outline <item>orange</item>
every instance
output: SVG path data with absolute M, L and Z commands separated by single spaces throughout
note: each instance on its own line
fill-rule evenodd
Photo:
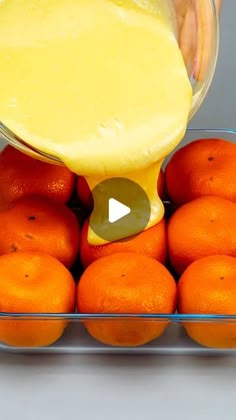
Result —
M 74 311 L 76 292 L 75 285 L 71 274 L 59 261 L 48 255 L 37 253 L 21 252 L 0 256 L 0 312 L 4 312 L 8 314 L 19 313 L 69 313 Z M 1 316 L 0 321 L 0 340 L 9 345 L 16 346 L 46 346 L 51 344 L 60 338 L 69 322 L 62 318 L 49 320 L 24 319 L 15 317 L 5 319 Z
M 186 204 L 179 208 L 172 216 L 169 221 L 167 230 L 169 258 L 172 265 L 176 272 L 180 274 L 194 261 L 206 256 L 220 254 L 230 255 L 236 257 L 236 204 L 223 198 L 210 196 L 201 197 Z
M 23 198 L 17 201 L 9 208 L 0 213 L 0 230 L 1 234 L 0 247 L 0 255 L 20 251 L 38 251 L 50 254 L 62 262 L 65 266 L 70 267 L 74 263 L 79 251 L 79 225 L 76 217 L 72 211 L 63 204 L 58 204 L 46 198 L 33 196 Z
M 42 195 L 54 200 L 59 203 L 65 203 L 69 201 L 73 191 L 75 180 L 75 175 L 65 167 L 50 164 L 34 159 L 10 146 L 7 146 L 0 154 L 0 207 L 4 207 L 15 200 L 25 196 L 34 195 Z
M 88 185 L 88 184 L 85 178 L 81 176 L 79 176 L 77 182 L 77 195 L 80 202 L 85 209 L 90 212 L 93 210 L 93 197 Z M 157 185 L 158 193 L 161 199 L 164 195 L 165 186 L 164 181 L 164 173 L 162 169 L 161 170 L 158 179 Z
M 80 257 L 83 267 L 86 267 L 99 258 L 113 254 L 117 252 L 134 252 L 140 254 L 146 255 L 159 261 L 164 264 L 166 261 L 167 251 L 166 228 L 166 224 L 164 218 L 163 220 L 153 227 L 140 233 L 140 234 L 118 241 L 109 243 L 104 245 L 96 246 L 90 245 L 87 238 L 88 234 L 88 220 L 85 221 L 81 233 Z
M 190 201 L 201 196 L 210 195 L 218 196 L 229 199 L 236 202 L 236 144 L 230 142 L 222 139 L 211 138 L 213 139 L 201 139 L 194 141 L 176 152 L 166 167 L 165 176 L 167 191 L 170 198 L 175 204 L 180 205 Z
M 81 278 L 78 285 L 77 304 L 80 313 L 133 314 L 164 314 L 174 312 L 176 307 L 176 285 L 172 276 L 162 264 L 151 258 L 133 253 L 117 253 L 97 260 L 86 269 Z M 137 346 L 142 345 L 159 337 L 164 331 L 168 324 L 167 320 L 157 320 L 151 319 L 141 320 L 138 316 L 131 320 L 126 319 L 85 321 L 85 325 L 89 333 L 96 339 L 105 344 L 116 346 Z
M 203 258 L 191 264 L 182 275 L 178 284 L 178 309 L 181 314 L 202 314 L 225 315 L 236 315 L 236 258 L 222 255 L 216 255 Z M 201 322 L 185 322 L 184 325 L 189 336 L 194 340 L 203 345 L 208 347 L 227 348 L 236 348 L 236 323 L 219 320 L 214 322 L 207 321 Z

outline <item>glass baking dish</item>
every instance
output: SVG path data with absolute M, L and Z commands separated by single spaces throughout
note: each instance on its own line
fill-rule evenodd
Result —
M 56 323 L 60 320 L 68 321 L 68 325 L 61 339 L 52 345 L 45 347 L 13 347 L 0 342 L 0 350 L 5 352 L 42 353 L 77 353 L 98 354 L 105 353 L 148 354 L 170 355 L 179 354 L 215 355 L 224 354 L 236 354 L 236 314 L 226 315 L 207 315 L 190 314 L 186 315 L 174 314 L 131 314 L 80 314 L 76 313 L 68 314 L 52 314 L 0 313 L 0 323 L 10 323 L 12 327 L 17 330 L 23 328 L 27 324 L 27 328 L 32 322 L 32 329 L 40 327 L 41 328 L 48 323 Z M 101 344 L 90 336 L 83 325 L 84 321 L 101 322 L 118 322 L 122 320 L 125 323 L 140 323 L 140 328 L 144 328 L 149 322 L 168 323 L 167 328 L 162 336 L 155 340 L 145 345 L 138 347 L 112 347 Z M 213 329 L 220 334 L 226 330 L 228 334 L 232 334 L 232 349 L 210 348 L 203 347 L 189 338 L 184 328 L 183 323 L 189 325 L 198 323 L 199 327 Z M 236 143 L 236 130 L 210 129 L 188 129 L 185 137 L 180 144 L 179 148 L 191 141 L 200 138 L 209 138 L 214 137 L 223 138 Z M 4 147 L 6 143 L 0 137 L 0 148 Z

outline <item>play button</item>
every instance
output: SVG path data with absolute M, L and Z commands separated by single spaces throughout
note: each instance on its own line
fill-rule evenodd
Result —
M 110 200 L 109 198 L 109 216 L 108 218 L 110 223 L 113 223 L 119 220 L 127 215 L 131 212 L 131 209 L 127 206 L 123 204 L 115 199 L 111 198 Z
M 129 179 L 117 177 L 118 178 L 110 178 L 96 185 L 92 192 L 94 201 L 94 209 L 92 214 L 91 214 L 89 226 L 96 236 L 107 242 L 112 242 L 118 240 L 124 239 L 141 232 L 145 229 L 149 222 L 151 210 L 149 199 L 145 191 L 135 182 Z

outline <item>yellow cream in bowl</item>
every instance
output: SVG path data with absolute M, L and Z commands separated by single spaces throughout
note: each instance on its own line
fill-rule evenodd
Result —
M 0 88 L 0 120 L 24 141 L 39 150 L 59 158 L 73 171 L 86 177 L 91 188 L 103 180 L 112 176 L 127 177 L 139 183 L 148 194 L 152 210 L 148 228 L 158 222 L 163 216 L 163 207 L 156 190 L 156 181 L 163 160 L 183 138 L 192 102 L 192 90 L 181 54 L 165 6 L 167 2 L 159 0 L 4 0 L 0 4 L 0 61 L 1 65 Z M 90 229 L 89 242 L 96 244 L 103 243 Z

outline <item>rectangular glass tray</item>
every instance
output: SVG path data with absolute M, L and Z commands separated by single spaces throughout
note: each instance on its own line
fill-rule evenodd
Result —
M 70 322 L 62 337 L 54 344 L 47 347 L 13 347 L 0 342 L 0 351 L 19 353 L 60 353 L 109 354 L 113 353 L 138 354 L 155 354 L 159 355 L 192 354 L 203 355 L 236 354 L 236 314 L 228 315 L 205 315 L 191 314 L 187 315 L 173 314 L 153 314 L 149 315 L 137 314 L 123 314 L 121 315 L 111 314 L 19 314 L 0 313 L 0 322 L 14 321 L 15 328 L 23 322 L 34 323 L 36 328 L 39 321 L 48 322 L 56 322 L 60 319 L 66 319 Z M 145 345 L 138 347 L 115 347 L 104 345 L 93 339 L 87 332 L 82 323 L 86 320 L 97 322 L 101 321 L 106 322 L 112 321 L 116 322 L 121 319 L 125 322 L 138 322 L 142 321 L 142 329 L 146 323 L 153 322 L 169 322 L 168 326 L 164 334 L 157 339 Z M 232 339 L 235 344 L 233 349 L 207 348 L 199 345 L 189 338 L 184 329 L 183 322 L 194 322 L 202 325 L 211 324 L 214 329 L 222 329 L 222 325 L 229 326 L 226 328 L 231 328 L 234 332 Z M 207 129 L 203 130 L 193 129 L 188 129 L 185 137 L 177 148 L 179 148 L 195 139 L 215 137 L 227 139 L 236 143 L 236 130 Z M 5 145 L 4 141 L 0 139 L 0 149 Z

